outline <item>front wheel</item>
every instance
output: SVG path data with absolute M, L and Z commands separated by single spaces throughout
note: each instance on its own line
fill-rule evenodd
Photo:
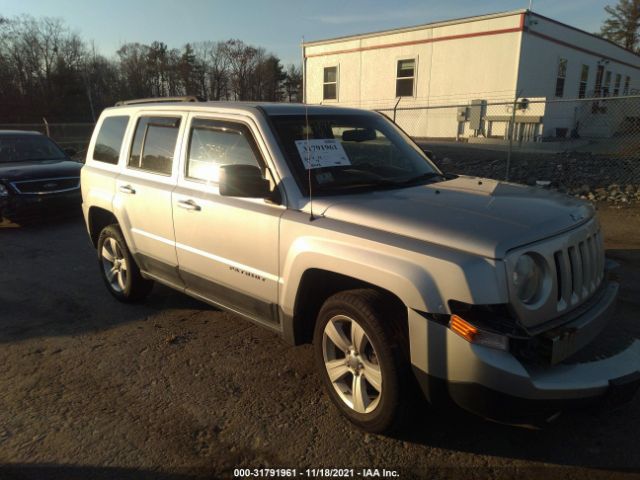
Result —
M 367 431 L 378 433 L 395 429 L 400 426 L 405 405 L 408 400 L 409 367 L 404 336 L 399 331 L 406 316 L 399 307 L 394 307 L 384 295 L 374 290 L 363 289 L 343 292 L 334 295 L 325 302 L 319 314 L 314 335 L 314 347 L 316 362 L 321 372 L 325 389 L 336 406 L 350 421 Z
M 107 288 L 114 297 L 123 302 L 131 302 L 140 300 L 146 297 L 153 287 L 153 282 L 142 277 L 140 271 L 129 250 L 119 227 L 114 224 L 106 227 L 101 231 L 97 245 L 98 259 L 101 274 Z

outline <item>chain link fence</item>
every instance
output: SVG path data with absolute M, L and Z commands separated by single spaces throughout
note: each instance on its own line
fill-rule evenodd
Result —
M 42 123 L 22 124 L 0 124 L 0 130 L 36 131 L 49 136 L 64 149 L 69 148 L 73 149 L 77 152 L 73 157 L 77 159 L 84 159 L 85 153 L 93 131 L 94 123 L 50 123 L 43 121 Z
M 569 99 L 520 98 L 509 101 L 494 101 L 474 100 L 463 103 L 435 105 L 403 105 L 401 101 L 397 105 L 376 109 L 392 119 L 421 145 L 433 152 L 440 167 L 447 172 L 508 180 L 520 183 L 548 186 L 591 200 L 604 200 L 622 204 L 640 201 L 640 95 L 627 96 Z
M 640 202 L 640 95 L 567 99 L 519 98 L 512 100 L 476 100 L 434 105 L 408 104 L 402 101 L 395 101 L 390 105 L 367 105 L 391 118 L 420 144 L 435 153 L 436 161 L 444 171 L 551 187 L 591 200 L 625 203 Z M 73 148 L 78 152 L 76 158 L 83 159 L 93 129 L 94 123 L 50 123 L 44 122 L 35 124 L 0 124 L 0 129 L 39 131 L 48 135 L 64 148 Z

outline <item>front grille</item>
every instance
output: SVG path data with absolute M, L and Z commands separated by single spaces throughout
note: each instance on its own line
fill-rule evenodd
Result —
M 507 275 L 512 275 L 519 257 L 526 253 L 534 253 L 544 258 L 548 270 L 545 274 L 543 282 L 544 294 L 539 302 L 533 305 L 527 305 L 520 301 L 514 288 L 510 288 L 511 306 L 519 321 L 530 334 L 541 329 L 551 328 L 551 322 L 574 310 L 588 300 L 602 283 L 604 276 L 604 247 L 597 219 L 592 219 L 586 223 L 554 237 L 511 251 L 506 259 Z M 512 281 L 508 286 L 513 287 Z
M 586 232 L 583 238 L 575 240 L 572 244 L 566 245 L 561 249 L 554 252 L 553 256 L 555 264 L 557 287 L 557 310 L 562 311 L 574 307 L 586 300 L 597 288 L 601 283 L 604 276 L 604 251 L 602 233 L 598 230 L 594 233 L 590 234 Z
M 58 177 L 56 178 L 52 178 L 33 180 L 20 181 L 11 183 L 11 184 L 18 194 L 42 195 L 63 192 L 75 190 L 80 188 L 80 177 Z

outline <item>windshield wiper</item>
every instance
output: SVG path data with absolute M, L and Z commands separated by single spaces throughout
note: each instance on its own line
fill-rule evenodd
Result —
M 407 179 L 398 181 L 387 179 L 380 179 L 368 181 L 339 184 L 336 184 L 322 188 L 322 193 L 338 192 L 342 192 L 351 190 L 356 191 L 379 188 L 399 188 L 435 178 L 445 178 L 442 174 L 434 172 L 427 172 Z
M 397 187 L 403 184 L 390 180 L 384 179 L 379 180 L 369 181 L 348 183 L 340 184 L 336 184 L 323 188 L 323 191 L 331 190 L 335 190 L 340 191 L 353 189 L 355 190 L 371 188 L 386 187 Z
M 401 185 L 408 185 L 426 180 L 430 180 L 436 178 L 445 178 L 445 175 L 435 172 L 427 172 L 395 183 Z

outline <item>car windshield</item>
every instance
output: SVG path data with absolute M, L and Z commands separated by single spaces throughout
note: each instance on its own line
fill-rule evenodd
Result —
M 443 176 L 414 142 L 384 117 L 373 114 L 351 115 L 338 114 L 334 115 L 315 115 L 275 116 L 271 117 L 284 152 L 302 191 L 308 196 L 310 183 L 314 194 L 338 194 L 392 188 L 402 188 L 442 180 Z
M 0 135 L 0 163 L 53 160 L 66 158 L 64 152 L 53 142 L 48 138 L 42 135 Z

